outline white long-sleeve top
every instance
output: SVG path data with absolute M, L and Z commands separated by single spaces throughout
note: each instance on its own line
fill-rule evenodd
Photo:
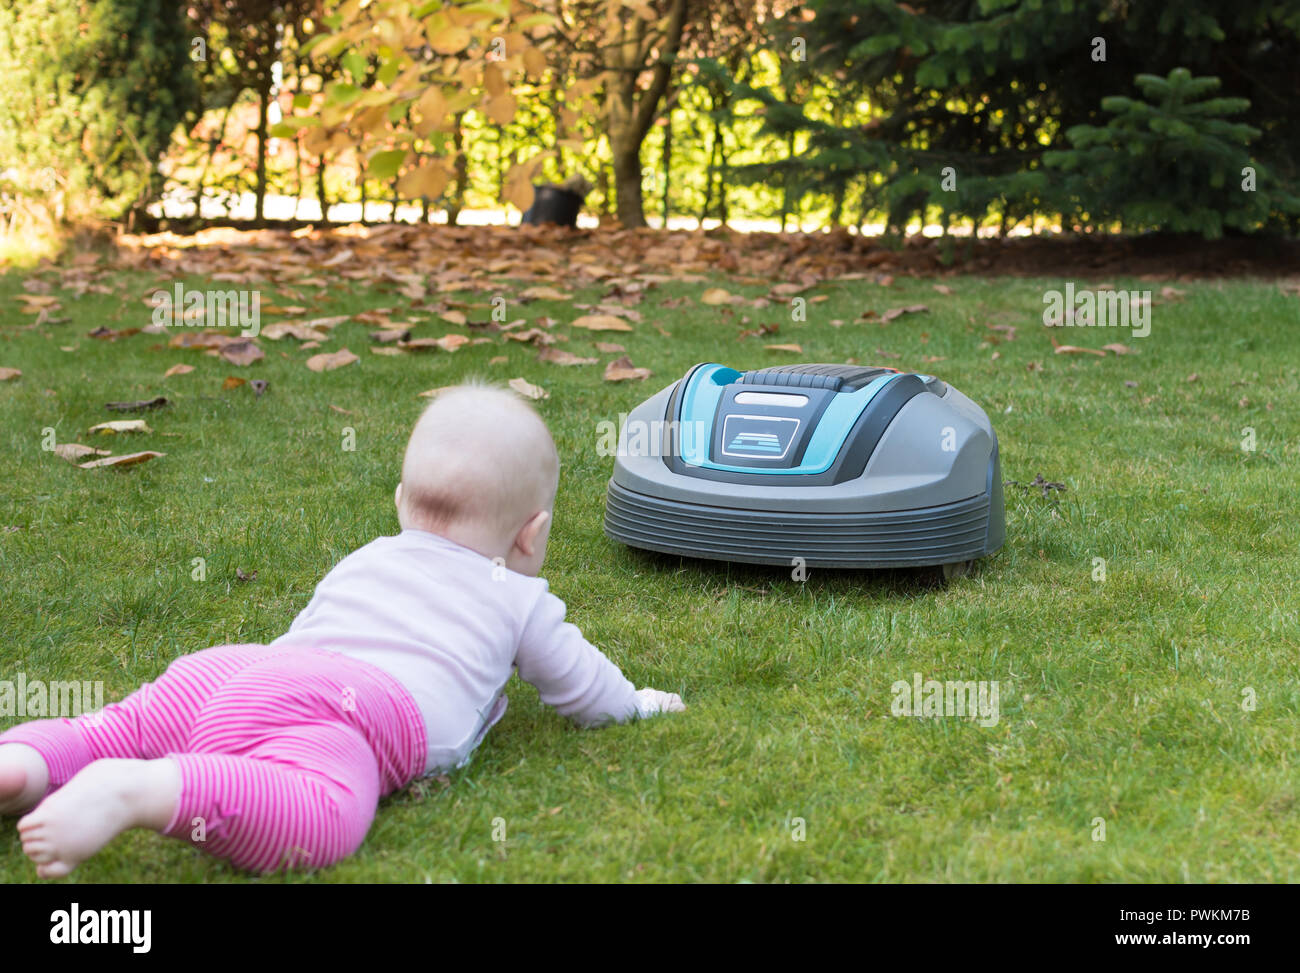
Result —
M 341 560 L 318 585 L 310 602 L 273 645 L 313 647 L 338 652 L 374 665 L 394 677 L 414 697 L 426 724 L 428 749 L 427 774 L 465 764 L 490 727 L 504 715 L 506 699 L 502 691 L 516 665 L 521 677 L 538 688 L 542 700 L 582 726 L 624 721 L 639 712 L 634 687 L 601 651 L 586 640 L 575 625 L 565 622 L 565 603 L 549 592 L 546 580 L 522 575 L 441 536 L 409 528 L 397 535 L 378 538 Z

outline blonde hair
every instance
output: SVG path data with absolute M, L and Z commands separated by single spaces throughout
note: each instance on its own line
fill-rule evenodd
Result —
M 438 532 L 451 524 L 473 523 L 510 538 L 538 510 L 551 510 L 558 480 L 559 457 L 547 427 L 535 410 L 512 391 L 481 382 L 470 382 L 444 390 L 422 413 L 411 433 L 404 455 L 399 517 L 403 525 Z

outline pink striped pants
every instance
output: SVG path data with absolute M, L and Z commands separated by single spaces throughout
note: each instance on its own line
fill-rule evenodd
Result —
M 105 758 L 174 759 L 181 769 L 182 788 L 175 814 L 164 832 L 245 869 L 261 872 L 327 866 L 358 850 L 369 828 L 380 797 L 401 789 L 423 772 L 426 759 L 424 722 L 410 694 L 388 674 L 368 664 L 331 652 L 247 644 L 216 647 L 176 659 L 158 679 L 96 715 L 28 722 L 0 735 L 0 743 L 22 742 L 39 750 L 49 768 L 51 790 L 61 786 L 91 761 Z

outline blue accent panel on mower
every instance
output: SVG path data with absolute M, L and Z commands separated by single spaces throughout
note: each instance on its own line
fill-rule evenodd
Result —
M 705 364 L 692 371 L 682 396 L 679 421 L 682 462 L 694 467 L 731 472 L 785 475 L 811 475 L 826 472 L 835 461 L 855 423 L 877 394 L 903 375 L 893 373 L 878 376 L 863 387 L 847 393 L 825 389 L 755 384 L 733 384 L 741 373 L 719 364 Z M 806 401 L 800 406 L 737 404 L 736 395 L 763 392 L 765 388 L 782 397 L 800 395 Z

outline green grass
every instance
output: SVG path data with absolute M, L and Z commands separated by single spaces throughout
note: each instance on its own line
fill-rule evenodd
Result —
M 471 376 L 524 377 L 551 391 L 541 406 L 564 462 L 547 576 L 572 618 L 636 683 L 682 693 L 690 708 L 682 715 L 602 731 L 576 731 L 515 680 L 510 709 L 469 766 L 446 782 L 426 781 L 383 804 L 360 854 L 324 872 L 269 881 L 1299 881 L 1296 754 L 1300 752 L 1297 415 L 1300 415 L 1300 302 L 1267 281 L 1181 283 L 1182 300 L 1154 307 L 1151 336 L 1133 340 L 1116 329 L 1060 331 L 1060 341 L 1095 347 L 1122 340 L 1137 353 L 1105 357 L 1054 354 L 1041 321 L 1043 291 L 1064 281 L 945 279 L 956 293 L 940 296 L 929 279 L 827 283 L 809 292 L 829 299 L 790 323 L 779 308 L 739 310 L 732 321 L 699 303 L 673 310 L 658 307 L 664 298 L 700 294 L 702 282 L 650 290 L 633 334 L 574 331 L 563 349 L 592 355 L 596 339 L 623 343 L 634 362 L 655 372 L 646 384 L 601 382 L 601 366 L 563 368 L 534 361 L 534 349 L 499 340 L 455 352 L 394 358 L 371 355 L 362 324 L 341 324 L 325 350 L 347 345 L 363 357 L 359 365 L 315 375 L 292 339 L 264 343 L 267 359 L 243 370 L 195 352 L 162 349 L 147 333 L 106 344 L 83 336 L 95 326 L 147 324 L 140 300 L 156 277 L 123 271 L 113 294 L 63 301 L 70 323 L 21 330 L 21 276 L 0 276 L 0 365 L 23 369 L 17 381 L 0 383 L 0 677 L 102 680 L 116 700 L 183 654 L 215 643 L 270 640 L 283 631 L 334 562 L 376 536 L 396 531 L 392 501 L 405 436 L 424 402 L 415 393 Z M 1003 477 L 1024 482 L 1040 474 L 1067 486 L 1056 505 L 1034 492 L 1008 487 L 1006 547 L 946 589 L 919 572 L 813 573 L 803 584 L 785 572 L 646 555 L 602 536 L 602 498 L 612 461 L 597 454 L 598 429 L 698 361 L 718 360 L 743 369 L 790 360 L 879 362 L 939 374 L 986 407 L 1002 441 Z M 222 882 L 250 879 L 176 842 L 130 833 L 78 871 L 83 882 Z M 127 471 L 79 469 L 42 450 L 42 431 L 89 444 L 85 429 L 112 417 L 103 404 L 165 393 L 174 406 L 145 416 L 155 432 L 109 443 L 117 452 L 156 448 L 168 455 Z M 1001 719 L 991 729 L 963 720 L 890 717 L 891 684 L 918 671 L 928 678 L 998 680 Z M 308 316 L 405 305 L 393 292 L 341 282 Z M 33 879 L 9 821 L 0 833 L 0 880 Z M 931 310 L 886 325 L 856 321 L 860 311 L 925 302 Z M 737 340 L 739 314 L 782 322 L 780 335 Z M 260 399 L 246 387 L 222 391 L 229 373 L 270 380 Z M 1016 324 L 1016 339 L 989 346 L 987 323 Z M 546 301 L 523 310 L 570 321 L 578 312 Z M 802 343 L 800 356 L 764 351 L 763 341 Z M 197 371 L 164 380 L 167 367 L 185 360 Z M 205 582 L 191 580 L 192 558 L 206 558 Z M 1242 427 L 1255 428 L 1257 450 L 1242 451 Z M 1116 287 L 1154 288 L 1163 282 L 1112 280 Z M 341 449 L 345 426 L 356 430 L 356 451 Z M 1106 581 L 1093 581 L 1094 558 L 1106 559 Z M 491 840 L 495 819 L 505 819 L 505 844 Z M 1095 818 L 1105 818 L 1106 841 L 1092 841 Z M 748 297 L 764 289 L 717 279 Z M 416 335 L 461 330 L 427 322 Z M 1257 708 L 1242 710 L 1243 689 L 1254 690 Z

